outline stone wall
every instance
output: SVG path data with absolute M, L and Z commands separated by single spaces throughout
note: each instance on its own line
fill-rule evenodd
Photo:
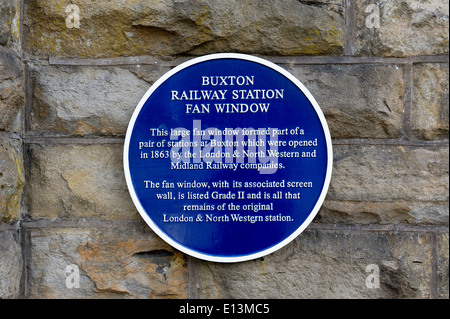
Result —
M 449 2 L 440 0 L 304 0 L 164 0 L 156 1 L 134 0 L 0 0 L 0 298 L 449 298 L 449 239 Z M 279 251 L 254 261 L 232 264 L 205 262 L 185 255 L 169 246 L 150 230 L 135 209 L 126 186 L 122 165 L 122 155 L 125 131 L 134 108 L 151 84 L 170 69 L 195 56 L 220 52 L 237 52 L 261 56 L 283 67 L 296 76 L 314 95 L 325 114 L 333 138 L 334 164 L 330 189 L 322 208 L 312 224 L 294 241 Z M 71 266 L 80 270 L 79 288 L 66 285 Z M 379 269 L 380 287 L 366 285 L 374 267 Z

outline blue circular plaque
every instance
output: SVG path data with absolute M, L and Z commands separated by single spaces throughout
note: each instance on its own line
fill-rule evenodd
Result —
M 327 193 L 332 171 L 332 147 L 330 133 L 321 109 L 307 89 L 291 74 L 279 66 L 260 58 L 239 54 L 213 54 L 188 61 L 173 69 L 153 84 L 138 105 L 130 121 L 126 136 L 124 150 L 124 167 L 127 184 L 134 203 L 145 222 L 165 241 L 182 252 L 201 259 L 219 262 L 236 262 L 254 259 L 276 251 L 294 239 L 307 227 L 319 210 Z

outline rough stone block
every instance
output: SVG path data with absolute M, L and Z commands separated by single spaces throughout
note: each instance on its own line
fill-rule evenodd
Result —
M 22 63 L 15 53 L 8 50 L 2 49 L 0 46 L 0 131 L 5 131 L 20 130 L 20 125 L 15 125 L 19 114 L 24 104 L 23 79 L 23 70 Z
M 124 136 L 131 116 L 138 103 L 153 83 L 168 70 L 168 68 L 144 66 L 137 66 L 126 68 L 113 67 L 109 68 L 83 67 L 49 67 L 35 66 L 32 75 L 34 89 L 31 125 L 32 134 L 86 136 L 95 135 Z
M 387 0 L 376 1 L 372 0 L 356 0 L 356 54 L 361 55 L 392 56 L 398 57 L 428 55 L 448 54 L 449 38 L 449 1 Z
M 20 14 L 21 10 L 20 8 L 21 0 L 2 0 L 0 3 L 0 45 L 10 47 L 17 50 L 20 46 Z
M 287 69 L 303 83 L 316 99 L 323 111 L 329 126 L 331 135 L 333 139 L 346 138 L 400 138 L 402 131 L 403 96 L 404 87 L 402 69 L 397 66 L 359 65 L 329 65 L 325 66 L 291 66 Z
M 141 224 L 128 223 L 123 225 L 117 224 L 100 228 L 53 228 L 29 229 L 29 239 L 31 247 L 29 261 L 29 298 L 187 298 L 187 274 L 186 261 L 183 255 L 166 244 L 145 226 Z M 79 287 L 75 286 L 75 278 L 67 278 L 72 274 L 79 271 Z M 67 266 L 78 270 L 66 272 Z
M 21 201 L 24 183 L 24 169 L 23 162 L 22 143 L 20 139 L 0 135 L 0 222 L 13 224 L 19 220 L 21 211 Z
M 20 294 L 20 285 L 22 274 L 22 270 L 23 266 L 21 248 L 19 241 L 17 232 L 13 230 L 0 230 L 0 299 L 7 299 L 18 298 Z
M 386 145 L 367 146 L 347 145 L 339 145 L 334 147 L 334 157 L 333 174 L 327 198 L 333 200 L 368 201 L 410 201 L 414 200 L 436 202 L 442 201 L 446 202 L 449 198 L 449 183 L 448 179 L 449 167 L 449 152 L 448 147 L 426 147 Z
M 448 139 L 449 135 L 449 68 L 448 64 L 419 64 L 414 66 L 413 76 L 414 88 L 413 106 L 411 113 L 411 123 L 413 134 L 417 138 L 426 140 L 441 139 Z
M 30 173 L 27 186 L 29 212 L 31 219 L 61 219 L 65 220 L 90 219 L 119 220 L 140 218 L 133 204 L 127 188 L 123 171 L 122 156 L 123 148 L 122 144 L 86 145 L 53 145 L 43 146 L 31 143 L 28 147 L 30 166 Z
M 24 47 L 30 54 L 40 56 L 56 56 L 90 58 L 145 55 L 166 56 L 185 54 L 201 55 L 219 52 L 235 52 L 271 55 L 339 55 L 343 54 L 345 25 L 344 0 L 318 1 L 303 1 L 279 0 L 275 1 L 243 0 L 155 1 L 136 0 L 104 1 L 79 0 L 75 1 L 55 0 L 49 1 L 32 0 L 25 2 L 24 25 Z M 77 5 L 76 13 L 72 8 L 66 12 L 68 4 Z M 79 16 L 79 24 L 75 21 L 74 14 Z
M 325 201 L 314 221 L 321 223 L 338 224 L 405 224 L 428 225 L 448 225 L 449 221 L 448 180 L 448 147 L 417 147 L 413 146 L 379 145 L 369 146 L 359 145 L 335 145 L 333 149 L 334 153 L 334 159 L 333 172 L 330 187 Z
M 396 201 L 360 201 L 330 200 L 326 199 L 314 221 L 319 223 L 336 224 L 365 224 L 369 225 L 378 224 L 384 225 L 391 224 L 432 225 L 449 225 L 449 202 L 433 202 L 405 201 L 400 199 Z
M 110 68 L 102 69 L 90 67 L 36 67 L 33 72 L 34 91 L 32 125 L 33 134 L 66 135 L 124 135 L 133 110 L 151 84 L 169 69 L 142 66 L 138 68 Z M 402 71 L 399 67 L 365 66 L 330 66 L 292 67 L 288 70 L 298 77 L 317 99 L 326 116 L 333 138 L 396 138 L 401 136 L 403 101 L 403 88 Z
M 306 230 L 294 241 L 277 252 L 257 260 L 234 264 L 226 264 L 210 263 L 198 261 L 195 276 L 197 286 L 195 291 L 199 298 L 318 298 L 430 298 L 430 250 L 428 234 L 408 233 L 331 230 Z M 379 288 L 377 288 L 375 278 L 375 266 L 379 271 Z

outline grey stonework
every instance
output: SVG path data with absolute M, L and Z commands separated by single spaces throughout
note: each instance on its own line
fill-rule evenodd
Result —
M 0 4 L 0 298 L 448 298 L 449 152 L 448 1 L 395 0 L 233 1 L 174 1 L 2 0 Z M 193 57 L 218 52 L 236 52 L 262 56 L 291 72 L 313 94 L 324 113 L 331 131 L 334 155 L 333 176 L 325 202 L 311 225 L 295 240 L 275 253 L 253 261 L 231 264 L 206 262 L 184 255 L 161 240 L 144 222 L 133 205 L 124 180 L 122 153 L 125 133 L 132 113 L 147 89 L 168 70 Z M 66 7 L 73 3 L 79 7 L 80 27 L 68 27 Z M 70 266 L 79 270 L 80 288 L 70 289 L 66 283 Z M 373 267 L 379 268 L 379 289 L 366 284 Z
M 13 229 L 2 229 L 0 225 L 0 278 L 0 299 L 5 299 L 20 298 L 20 287 L 21 283 L 23 262 L 20 241 L 18 232 Z
M 306 54 L 311 55 L 341 55 L 344 49 L 345 18 L 344 0 L 322 2 L 281 0 L 274 1 L 240 0 L 223 1 L 219 0 L 181 1 L 117 1 L 113 2 L 82 0 L 76 2 L 80 8 L 80 28 L 67 30 L 65 22 L 68 15 L 61 9 L 69 4 L 62 0 L 50 0 L 44 7 L 39 0 L 27 1 L 25 8 L 25 20 L 26 32 L 24 36 L 26 51 L 33 55 L 44 56 L 64 56 L 92 58 L 138 55 L 169 56 L 183 54 L 202 55 L 213 52 L 232 52 L 284 55 Z M 56 22 L 50 25 L 48 20 Z
M 430 274 L 430 250 L 428 234 L 409 232 L 380 232 L 367 230 L 349 231 L 342 229 L 312 229 L 306 231 L 291 244 L 271 255 L 252 261 L 234 265 L 196 262 L 195 273 L 197 284 L 195 292 L 199 298 L 341 298 L 430 298 L 429 278 Z M 372 287 L 365 284 L 372 265 L 378 267 L 380 275 L 380 287 Z
M 23 85 L 24 79 L 24 72 L 22 64 L 17 54 L 11 50 L 5 49 L 0 46 L 0 125 L 0 131 L 13 131 L 20 130 L 21 115 L 24 104 L 24 89 Z

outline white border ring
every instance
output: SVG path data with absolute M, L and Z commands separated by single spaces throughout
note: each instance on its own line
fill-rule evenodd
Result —
M 183 63 L 169 71 L 154 83 L 142 98 L 135 110 L 130 120 L 125 139 L 123 158 L 124 166 L 124 171 L 127 184 L 133 202 L 142 217 L 154 232 L 166 242 L 175 248 L 191 256 L 208 261 L 228 263 L 248 261 L 265 256 L 280 249 L 295 239 L 313 220 L 322 205 L 328 190 L 331 178 L 332 170 L 333 157 L 331 137 L 326 120 L 317 102 L 304 85 L 296 78 L 286 70 L 271 62 L 260 58 L 244 54 L 230 53 L 217 53 L 195 58 Z M 137 197 L 131 179 L 128 157 L 131 136 L 133 131 L 135 122 L 142 108 L 147 100 L 158 87 L 173 75 L 192 65 L 203 62 L 217 59 L 236 59 L 245 60 L 258 63 L 268 67 L 280 73 L 286 77 L 298 87 L 302 91 L 313 106 L 320 120 L 325 136 L 327 148 L 327 170 L 322 191 L 312 211 L 299 228 L 288 237 L 279 243 L 265 250 L 256 253 L 243 256 L 233 257 L 222 257 L 205 254 L 192 250 L 178 243 L 164 233 L 151 219 L 147 214 Z

